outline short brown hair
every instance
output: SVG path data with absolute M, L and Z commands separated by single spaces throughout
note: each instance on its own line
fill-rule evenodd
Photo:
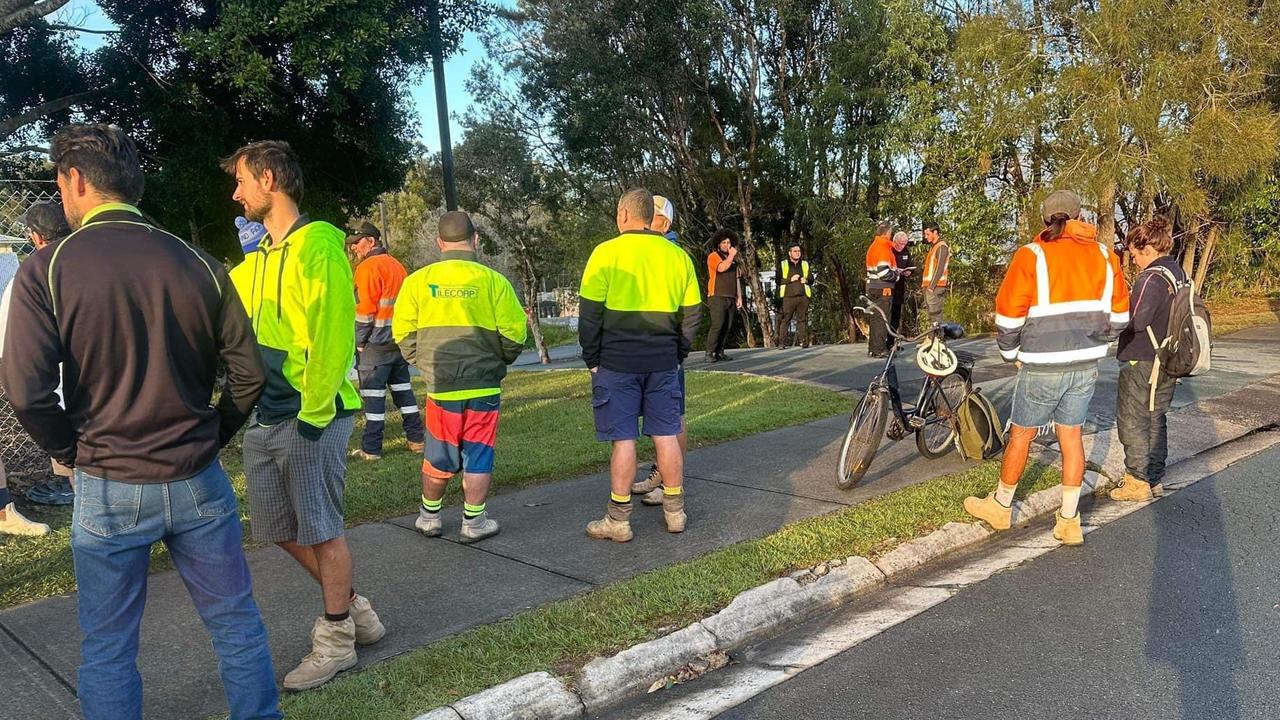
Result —
M 50 146 L 50 158 L 59 175 L 67 175 L 72 167 L 76 168 L 90 185 L 106 196 L 131 204 L 141 199 L 144 188 L 144 175 L 140 165 L 138 151 L 134 141 L 118 126 L 106 124 L 72 124 L 63 127 L 55 133 Z
M 1155 216 L 1150 220 L 1130 230 L 1125 239 L 1126 245 L 1132 250 L 1139 250 L 1149 247 L 1153 248 L 1157 253 L 1166 254 L 1172 250 L 1173 242 L 1169 220 L 1161 216 Z
M 655 210 L 653 196 L 649 190 L 641 188 L 635 188 L 624 193 L 618 203 L 618 211 L 626 209 L 630 215 L 644 221 L 647 225 L 652 223 Z
M 303 175 L 298 158 L 288 143 L 283 141 L 258 141 L 241 147 L 221 162 L 220 167 L 230 175 L 234 176 L 239 162 L 243 159 L 246 167 L 256 178 L 260 178 L 265 170 L 271 169 L 277 191 L 284 193 L 296 203 L 302 201 L 304 190 Z

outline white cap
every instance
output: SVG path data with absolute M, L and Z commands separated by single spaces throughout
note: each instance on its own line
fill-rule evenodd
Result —
M 675 209 L 673 204 L 670 200 L 663 196 L 658 195 L 654 195 L 654 200 L 655 216 L 660 215 L 666 218 L 670 223 L 674 223 L 675 219 Z

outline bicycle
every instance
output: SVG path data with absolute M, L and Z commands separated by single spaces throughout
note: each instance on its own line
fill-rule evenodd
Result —
M 953 449 L 958 432 L 957 408 L 972 390 L 971 373 L 975 360 L 973 354 L 947 349 L 944 341 L 962 338 L 965 330 L 957 324 L 935 323 L 918 336 L 907 338 L 888 326 L 888 317 L 865 296 L 861 296 L 864 306 L 856 306 L 855 311 L 869 315 L 874 311 L 883 319 L 894 342 L 887 355 L 883 370 L 869 384 L 866 392 L 854 410 L 841 450 L 837 470 L 837 486 L 842 489 L 853 488 L 866 473 L 885 435 L 895 442 L 914 432 L 918 452 L 927 459 L 940 459 Z M 904 345 L 922 343 L 917 359 L 925 373 L 925 380 L 914 405 L 904 407 L 899 392 L 895 361 L 897 353 Z M 951 363 L 948 356 L 954 356 L 955 362 Z

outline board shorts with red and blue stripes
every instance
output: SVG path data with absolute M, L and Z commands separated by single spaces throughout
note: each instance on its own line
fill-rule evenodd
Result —
M 460 473 L 487 474 L 493 471 L 495 446 L 500 410 L 500 393 L 482 397 L 463 400 L 439 400 L 428 397 L 426 403 L 426 431 L 423 471 L 427 476 L 444 479 Z

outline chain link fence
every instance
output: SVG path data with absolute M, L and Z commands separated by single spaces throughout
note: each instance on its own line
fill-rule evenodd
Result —
M 21 260 L 34 251 L 21 222 L 22 215 L 34 204 L 58 200 L 57 186 L 51 181 L 27 181 L 0 179 L 0 290 L 11 278 L 4 268 L 14 269 L 17 263 L 13 259 Z M 20 426 L 4 391 L 0 387 L 0 458 L 8 472 L 43 475 L 49 472 L 49 458 Z M 0 322 L 5 322 L 8 318 L 0 318 Z

